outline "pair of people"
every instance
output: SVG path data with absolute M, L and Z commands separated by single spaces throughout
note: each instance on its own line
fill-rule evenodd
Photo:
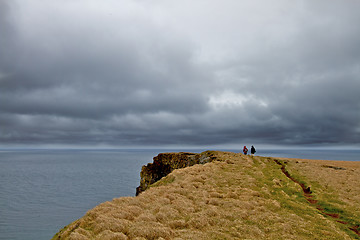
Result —
M 255 146 L 251 146 L 251 155 L 254 155 L 256 151 L 254 147 Z M 243 151 L 244 155 L 247 155 L 248 151 L 249 150 L 245 147 L 247 146 L 244 146 Z

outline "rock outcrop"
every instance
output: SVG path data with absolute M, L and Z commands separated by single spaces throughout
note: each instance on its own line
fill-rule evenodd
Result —
M 197 164 L 202 164 L 210 162 L 215 159 L 213 151 L 207 151 L 199 154 L 193 153 L 184 152 L 174 153 L 161 153 L 157 156 L 153 158 L 153 162 L 143 166 L 140 175 L 141 179 L 140 182 L 140 186 L 136 188 L 136 195 L 138 195 L 142 192 L 146 190 L 150 185 L 156 182 L 170 173 L 175 169 L 183 168 Z

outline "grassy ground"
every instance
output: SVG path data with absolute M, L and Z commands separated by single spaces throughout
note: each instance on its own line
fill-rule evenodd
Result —
M 360 239 L 356 232 L 356 225 L 360 223 L 360 162 L 323 161 L 294 159 L 277 159 L 282 165 L 277 164 L 273 158 L 253 157 L 227 152 L 215 152 L 218 161 L 176 170 L 136 197 L 119 198 L 102 204 L 89 211 L 85 216 L 61 230 L 53 239 L 243 239 Z M 295 180 L 311 188 L 313 203 L 307 200 L 300 185 L 287 177 L 280 169 L 283 165 Z

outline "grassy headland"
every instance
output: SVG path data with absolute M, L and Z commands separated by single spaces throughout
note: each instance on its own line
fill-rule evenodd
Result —
M 175 170 L 136 197 L 123 197 L 101 204 L 88 212 L 84 217 L 70 224 L 55 235 L 53 239 L 245 239 L 360 239 L 359 231 L 360 217 L 360 162 L 327 161 L 260 157 L 253 157 L 227 152 L 212 152 L 215 161 L 208 163 Z

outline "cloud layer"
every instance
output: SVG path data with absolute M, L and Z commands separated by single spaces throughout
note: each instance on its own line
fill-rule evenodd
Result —
M 360 29 L 356 26 L 360 19 L 358 1 L 299 1 L 294 4 L 284 0 L 278 0 L 262 3 L 251 1 L 166 1 L 116 0 L 104 1 L 34 1 L 0 1 L 0 143 L 6 145 L 47 144 L 136 146 L 195 145 L 204 146 L 248 143 L 290 145 L 335 144 L 360 145 Z

